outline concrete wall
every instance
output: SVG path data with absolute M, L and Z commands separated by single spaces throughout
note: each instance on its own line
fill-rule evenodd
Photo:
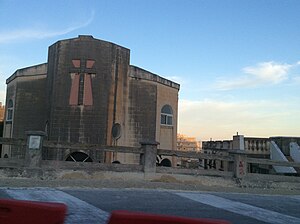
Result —
M 300 163 L 300 148 L 298 144 L 294 142 L 291 142 L 290 145 L 290 156 L 292 157 L 293 161 L 298 162 Z
M 138 67 L 134 66 L 130 66 L 129 77 L 129 95 L 126 119 L 125 126 L 124 124 L 125 131 L 124 135 L 118 140 L 117 145 L 123 145 L 136 147 L 140 147 L 140 142 L 147 141 L 156 141 L 160 143 L 160 147 L 164 147 L 166 149 L 176 149 L 177 125 L 178 95 L 179 85 Z M 167 104 L 173 108 L 173 126 L 162 126 L 160 123 L 160 118 L 161 108 Z M 116 155 L 114 154 L 112 160 L 116 160 L 122 163 L 138 163 L 140 158 L 136 155 L 119 153 Z
M 284 161 L 288 162 L 287 158 L 285 156 L 281 150 L 278 146 L 274 141 L 271 141 L 270 144 L 270 159 L 276 161 Z M 276 173 L 297 173 L 295 169 L 292 167 L 277 166 L 273 166 L 274 169 Z
M 179 89 L 166 86 L 160 83 L 157 86 L 158 91 L 157 98 L 157 117 L 156 124 L 158 128 L 158 129 L 156 133 L 156 138 L 159 143 L 160 143 L 159 148 L 176 150 L 177 146 L 177 135 L 178 101 L 178 93 Z M 173 124 L 172 126 L 162 125 L 161 122 L 161 110 L 164 105 L 169 105 L 172 107 L 173 113 Z
M 299 146 L 300 144 L 300 137 L 271 137 L 270 140 L 274 141 L 281 150 L 285 156 L 290 156 L 290 152 L 289 145 L 290 142 L 296 142 Z
M 179 85 L 171 81 L 149 72 L 135 66 L 131 66 L 130 75 L 131 79 L 130 84 L 130 89 L 131 93 L 130 98 L 133 104 L 128 108 L 140 107 L 137 111 L 130 114 L 134 116 L 130 116 L 132 130 L 135 130 L 134 126 L 145 128 L 143 132 L 135 132 L 133 139 L 148 140 L 160 142 L 159 148 L 170 149 L 176 149 L 177 135 L 178 102 L 178 97 Z M 169 126 L 165 125 L 161 125 L 161 110 L 164 105 L 171 105 L 173 112 L 173 125 Z M 137 120 L 137 115 L 141 117 Z M 134 143 L 138 145 L 138 142 Z
M 46 122 L 45 117 L 46 108 L 45 101 L 45 93 L 46 79 L 46 75 L 40 75 L 36 76 L 31 76 L 23 80 L 18 80 L 17 85 L 17 89 L 15 103 L 14 129 L 13 134 L 13 138 L 26 138 L 26 131 L 41 131 L 45 129 Z
M 4 120 L 4 124 L 3 137 L 10 138 L 26 138 L 26 131 L 33 130 L 44 130 L 45 126 L 45 84 L 47 68 L 47 64 L 42 64 L 18 70 L 10 77 L 7 80 L 7 90 L 6 105 L 8 105 L 9 100 L 13 100 L 13 117 L 11 121 Z M 2 151 L 2 158 L 6 154 L 10 157 L 15 155 L 22 154 L 22 153 L 12 149 L 10 146 L 4 145 Z M 7 115 L 7 108 L 5 114 L 5 119 Z
M 111 130 L 115 118 L 116 122 L 124 123 L 122 116 L 123 101 L 122 92 L 126 92 L 127 84 L 127 72 L 129 64 L 129 50 L 108 42 L 95 39 L 90 36 L 80 36 L 77 38 L 60 41 L 49 47 L 48 66 L 48 98 L 50 115 L 48 115 L 49 125 L 49 140 L 88 143 L 94 143 L 108 145 L 112 145 Z M 71 91 L 74 77 L 80 73 L 86 73 L 91 75 L 91 95 L 92 105 L 70 105 Z M 85 63 L 88 60 L 93 60 L 94 64 L 92 68 L 86 68 Z M 72 60 L 80 60 L 80 68 L 75 68 Z M 118 94 L 115 98 L 115 90 L 118 89 Z M 120 106 L 116 109 L 113 105 Z
M 148 81 L 140 79 L 131 78 L 129 82 L 129 99 L 130 99 L 128 107 L 128 134 L 129 132 L 128 141 L 128 145 L 133 146 L 140 146 L 139 142 L 144 141 L 155 141 L 156 125 L 156 111 L 157 89 L 156 85 Z

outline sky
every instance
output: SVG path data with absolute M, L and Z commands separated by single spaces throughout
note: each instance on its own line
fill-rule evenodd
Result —
M 47 51 L 49 46 L 61 39 L 72 38 L 82 35 L 91 35 L 95 38 L 112 42 L 130 49 L 130 63 L 176 82 L 180 84 L 178 116 L 178 133 L 196 137 L 199 140 L 215 140 L 230 139 L 237 133 L 253 137 L 288 136 L 300 136 L 300 28 L 300 1 L 296 0 L 159 0 L 106 0 L 34 1 L 0 0 L 0 101 L 5 103 L 6 79 L 18 69 L 47 62 Z

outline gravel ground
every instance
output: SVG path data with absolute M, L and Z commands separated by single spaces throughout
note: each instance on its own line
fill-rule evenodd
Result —
M 276 183 L 271 181 L 258 183 L 257 181 L 254 183 L 250 181 L 244 182 L 229 178 L 202 176 L 197 178 L 200 180 L 194 181 L 189 181 L 177 179 L 169 175 L 164 175 L 159 178 L 148 180 L 141 178 L 128 178 L 124 177 L 108 178 L 83 178 L 75 174 L 72 176 L 68 175 L 55 179 L 28 178 L 18 177 L 0 177 L 0 187 L 5 188 L 27 188 L 38 187 L 61 188 L 117 188 L 115 189 L 128 188 L 155 189 L 182 190 L 187 191 L 202 191 L 225 192 L 234 192 L 241 193 L 262 194 L 300 195 L 300 183 L 292 183 L 284 182 Z

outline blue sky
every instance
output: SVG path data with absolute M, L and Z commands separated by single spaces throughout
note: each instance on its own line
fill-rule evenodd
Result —
M 229 139 L 237 132 L 249 136 L 267 137 L 272 136 L 300 136 L 300 130 L 300 90 L 300 1 L 294 0 L 239 0 L 235 1 L 219 0 L 141 0 L 49 1 L 26 1 L 0 0 L 0 101 L 5 101 L 5 81 L 14 71 L 20 68 L 46 62 L 48 46 L 61 39 L 76 37 L 80 34 L 86 34 L 124 46 L 131 50 L 131 63 L 182 84 L 179 96 L 179 132 L 202 140 L 215 139 Z

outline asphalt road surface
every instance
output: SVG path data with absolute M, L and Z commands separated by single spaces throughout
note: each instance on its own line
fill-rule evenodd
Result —
M 158 214 L 200 218 L 211 218 L 227 220 L 233 223 L 240 224 L 258 223 L 256 224 L 268 223 L 281 224 L 285 223 L 294 224 L 300 224 L 300 195 L 262 195 L 213 192 L 198 192 L 158 190 L 124 189 L 78 189 L 64 188 L 60 189 L 42 188 L 0 188 L 0 198 L 11 198 L 24 200 L 47 201 L 63 202 L 68 205 L 68 212 L 66 220 L 66 224 L 87 223 L 106 223 L 112 210 L 122 210 L 139 211 Z

